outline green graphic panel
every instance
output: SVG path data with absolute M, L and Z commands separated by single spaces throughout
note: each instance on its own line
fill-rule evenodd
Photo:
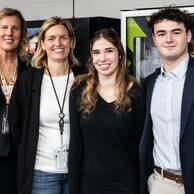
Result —
M 137 37 L 146 37 L 146 35 L 139 25 L 136 23 L 135 19 L 131 18 L 128 18 L 127 21 L 127 46 L 133 53 L 134 51 L 134 39 Z

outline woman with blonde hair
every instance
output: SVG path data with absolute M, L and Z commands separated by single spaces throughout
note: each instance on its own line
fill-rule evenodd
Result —
M 70 94 L 70 142 L 69 165 L 69 174 L 70 194 L 138 194 L 139 190 L 139 179 L 138 150 L 140 137 L 144 122 L 144 113 L 145 111 L 143 91 L 139 84 L 128 74 L 128 70 L 125 61 L 125 55 L 124 50 L 118 35 L 113 29 L 103 29 L 96 32 L 90 44 L 90 50 L 91 56 L 88 64 L 89 72 L 88 74 L 77 77 Z
M 69 92 L 75 76 L 80 73 L 80 68 L 78 68 L 78 62 L 73 53 L 76 44 L 76 40 L 74 32 L 70 22 L 59 17 L 51 17 L 42 24 L 38 38 L 38 45 L 37 50 L 32 59 L 32 63 L 34 67 L 30 69 L 20 76 L 15 88 L 9 116 L 10 120 L 10 124 L 16 136 L 16 141 L 19 145 L 18 154 L 18 192 L 21 194 L 33 193 L 32 194 L 68 194 L 68 173 L 67 162 L 69 146 Z
M 0 189 L 0 193 L 5 194 L 16 194 L 16 154 L 11 141 L 10 140 L 10 128 L 8 120 L 8 111 L 10 103 L 10 99 L 12 95 L 12 90 L 17 79 L 19 73 L 26 69 L 26 53 L 25 51 L 27 30 L 25 21 L 20 11 L 15 9 L 9 8 L 4 8 L 0 10 L 0 85 L 1 83 L 0 92 Z

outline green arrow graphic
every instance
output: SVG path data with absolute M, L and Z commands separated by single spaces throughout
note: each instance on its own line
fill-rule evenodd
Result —
M 128 18 L 127 21 L 127 45 L 129 49 L 133 52 L 134 52 L 134 39 L 137 37 L 146 37 L 146 35 L 139 25 L 136 22 L 133 18 Z

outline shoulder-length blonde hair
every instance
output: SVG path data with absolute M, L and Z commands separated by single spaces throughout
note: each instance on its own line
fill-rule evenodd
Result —
M 27 31 L 26 22 L 20 11 L 16 9 L 10 8 L 4 8 L 0 10 L 0 20 L 7 16 L 15 16 L 20 20 L 21 24 L 21 38 L 18 48 L 18 54 L 21 60 L 24 61 L 28 58 L 27 57 L 26 46 L 28 41 L 27 40 Z
M 72 67 L 78 65 L 78 61 L 75 56 L 74 54 L 74 50 L 76 43 L 76 39 L 74 31 L 72 26 L 70 22 L 67 20 L 60 17 L 55 16 L 50 18 L 43 23 L 40 29 L 40 31 L 38 37 L 38 43 L 37 50 L 35 54 L 32 59 L 32 65 L 37 68 L 40 68 L 46 66 L 47 59 L 47 55 L 45 51 L 43 49 L 41 44 L 44 40 L 45 38 L 45 34 L 47 30 L 56 25 L 63 25 L 67 30 L 69 34 L 70 39 L 72 44 L 68 58 L 69 65 Z
M 95 110 L 97 99 L 98 101 L 97 85 L 98 87 L 98 74 L 95 68 L 93 63 L 92 52 L 93 46 L 96 41 L 101 38 L 103 38 L 107 40 L 111 43 L 117 48 L 119 57 L 118 68 L 116 76 L 117 80 L 115 84 L 116 91 L 117 97 L 114 103 L 115 107 L 115 109 L 121 112 L 125 110 L 130 110 L 131 108 L 131 103 L 128 92 L 129 88 L 130 85 L 133 81 L 132 77 L 129 75 L 128 70 L 125 59 L 125 52 L 119 37 L 115 30 L 111 29 L 103 29 L 96 32 L 93 39 L 91 40 L 90 45 L 90 57 L 87 64 L 89 73 L 87 75 L 81 76 L 78 77 L 75 83 L 75 86 L 81 84 L 79 83 L 85 82 L 85 86 L 84 88 L 81 96 L 80 109 L 85 115 L 88 115 Z

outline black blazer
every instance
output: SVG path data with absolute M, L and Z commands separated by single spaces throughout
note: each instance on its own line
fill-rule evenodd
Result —
M 1 130 L 1 126 L 0 126 L 0 152 L 0 156 L 8 156 L 10 154 L 15 154 L 10 141 L 10 137 L 11 136 L 2 134 Z M 2 115 L 6 106 L 6 99 L 1 87 L 0 88 L 0 116 L 1 114 L 0 119 L 2 119 Z M 18 74 L 19 74 L 27 68 L 27 64 L 26 62 L 22 62 L 19 58 L 18 63 Z M 0 120 L 0 125 L 1 125 L 2 125 L 2 120 Z
M 19 194 L 27 194 L 31 193 L 32 185 L 32 181 L 35 162 L 36 156 L 37 148 L 39 133 L 39 114 L 41 89 L 41 85 L 44 72 L 44 68 L 38 69 L 34 68 L 30 68 L 21 75 L 17 83 L 14 88 L 13 95 L 9 111 L 9 117 L 10 127 L 12 131 L 12 136 L 14 144 L 18 149 L 18 164 L 17 168 L 18 172 L 18 190 Z M 80 74 L 81 72 L 79 68 L 73 68 L 74 75 Z
M 180 151 L 180 159 L 185 190 L 186 194 L 194 194 L 194 155 L 192 151 L 194 147 L 194 60 L 190 57 L 184 85 L 182 100 L 181 113 L 180 139 L 180 143 L 179 145 Z M 146 117 L 144 129 L 140 145 L 140 158 L 141 180 L 141 194 L 148 194 L 147 186 L 147 182 L 148 178 L 153 171 L 154 167 L 153 156 L 152 152 L 153 150 L 153 139 L 152 122 L 150 112 L 150 107 L 152 94 L 154 85 L 157 77 L 160 73 L 160 67 L 156 72 L 147 77 L 145 84 L 146 88 Z

